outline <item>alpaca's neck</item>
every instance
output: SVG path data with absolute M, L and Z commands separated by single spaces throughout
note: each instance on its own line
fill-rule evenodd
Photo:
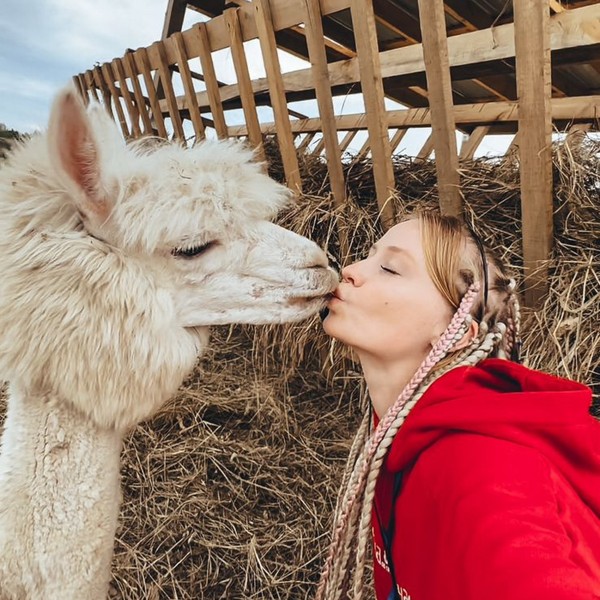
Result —
M 0 599 L 5 600 L 28 599 L 94 600 L 106 597 L 120 497 L 119 460 L 122 436 L 118 432 L 100 429 L 75 411 L 47 397 L 27 397 L 13 388 L 10 395 L 0 454 Z

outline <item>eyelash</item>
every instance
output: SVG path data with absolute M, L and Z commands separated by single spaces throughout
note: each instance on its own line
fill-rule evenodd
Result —
M 177 248 L 172 251 L 172 255 L 176 257 L 180 257 L 186 259 L 191 259 L 196 257 L 206 252 L 211 248 L 219 243 L 213 240 L 209 242 L 202 245 L 193 247 L 185 248 Z
M 382 265 L 380 265 L 381 268 L 384 272 L 395 275 L 399 275 L 399 273 Z

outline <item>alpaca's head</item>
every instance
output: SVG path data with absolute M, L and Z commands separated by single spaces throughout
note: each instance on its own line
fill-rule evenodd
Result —
M 338 281 L 323 252 L 313 242 L 269 222 L 290 198 L 288 190 L 265 175 L 249 150 L 233 142 L 204 142 L 187 149 L 178 144 L 159 142 L 126 144 L 105 111 L 97 105 L 86 110 L 75 92 L 66 90 L 55 99 L 47 135 L 35 137 L 13 154 L 8 165 L 0 169 L 0 270 L 3 279 L 0 294 L 0 378 L 17 380 L 32 393 L 45 393 L 76 405 L 102 425 L 127 427 L 150 415 L 177 388 L 207 341 L 207 325 L 229 323 L 271 323 L 304 319 L 319 310 Z

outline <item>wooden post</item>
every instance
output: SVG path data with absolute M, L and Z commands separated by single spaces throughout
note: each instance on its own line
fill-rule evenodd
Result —
M 456 130 L 453 109 L 452 91 L 449 64 L 445 16 L 443 0 L 418 0 L 423 49 L 432 125 L 432 132 L 440 202 L 440 207 L 443 213 L 458 216 L 462 214 L 462 202 L 460 191 L 459 167 L 456 143 Z
M 306 14 L 305 29 L 309 57 L 311 64 L 319 113 L 323 123 L 323 134 L 330 184 L 336 206 L 342 204 L 346 198 L 345 182 L 337 133 L 331 88 L 329 78 L 321 12 L 319 0 L 304 0 Z
M 256 104 L 246 56 L 243 44 L 243 38 L 239 16 L 239 8 L 232 8 L 224 12 L 225 21 L 229 32 L 229 37 L 233 62 L 238 83 L 244 116 L 248 129 L 248 139 L 251 145 L 256 149 L 258 157 L 261 161 L 265 159 L 262 134 L 256 108 Z
M 114 114 L 112 110 L 111 100 L 111 96 L 109 91 L 104 81 L 100 66 L 95 66 L 92 71 L 95 83 L 102 95 L 103 100 L 105 109 L 111 118 L 115 120 Z
M 91 71 L 87 70 L 83 76 L 86 83 L 87 88 L 91 94 L 94 100 L 99 103 L 100 99 L 97 92 L 97 87 L 95 83 L 93 75 Z
M 375 19 L 372 2 L 361 0 L 351 0 L 351 13 L 357 51 L 362 93 L 364 100 L 367 124 L 373 162 L 373 170 L 377 200 L 380 211 L 383 227 L 387 229 L 393 222 L 394 216 L 392 206 L 388 201 L 394 188 L 394 173 L 388 134 L 388 123 L 384 100 L 384 95 Z
M 551 63 L 549 29 L 549 6 L 547 0 L 514 0 L 515 44 L 517 84 L 519 107 L 519 142 L 523 247 L 525 282 L 525 303 L 531 307 L 539 306 L 548 292 L 548 262 L 552 245 L 553 231 L 552 162 Z
M 268 81 L 271 104 L 274 113 L 277 132 L 277 138 L 282 158 L 287 184 L 294 191 L 301 192 L 302 188 L 298 161 L 287 109 L 287 104 L 278 55 L 269 0 L 252 0 L 257 30 L 265 66 Z

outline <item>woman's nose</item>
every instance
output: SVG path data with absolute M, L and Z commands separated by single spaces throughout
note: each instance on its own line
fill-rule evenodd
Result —
M 349 283 L 353 285 L 359 285 L 359 275 L 357 265 L 360 263 L 353 263 L 346 266 L 342 269 L 341 273 L 343 281 Z

